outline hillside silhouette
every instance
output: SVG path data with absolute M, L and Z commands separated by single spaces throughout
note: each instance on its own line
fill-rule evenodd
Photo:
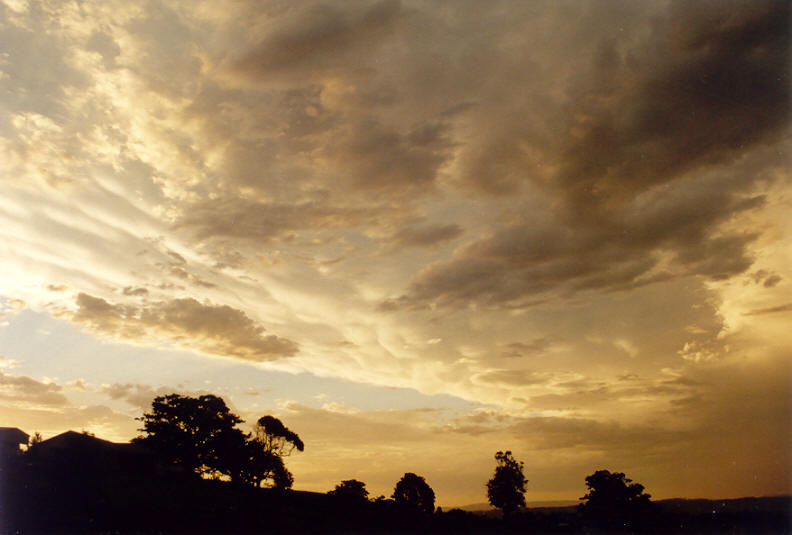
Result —
M 408 472 L 394 485 L 393 496 L 371 498 L 362 480 L 344 480 L 326 493 L 292 490 L 293 479 L 282 458 L 306 447 L 297 434 L 271 415 L 260 418 L 253 434 L 245 434 L 235 426 L 242 421 L 216 396 L 193 398 L 175 395 L 155 398 L 151 411 L 141 417 L 143 434 L 130 443 L 114 443 L 84 432 L 68 431 L 44 441 L 15 428 L 0 428 L 0 534 L 88 533 L 251 533 L 519 533 L 789 533 L 792 504 L 790 496 L 728 500 L 652 500 L 643 487 L 620 473 L 597 469 L 585 480 L 588 491 L 577 506 L 524 508 L 525 480 L 521 464 L 507 452 L 497 452 L 495 473 L 489 483 L 490 503 L 501 509 L 482 512 L 435 509 L 435 494 L 425 477 Z

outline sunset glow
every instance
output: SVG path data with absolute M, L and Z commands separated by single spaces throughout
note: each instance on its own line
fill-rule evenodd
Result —
M 792 493 L 792 246 L 792 184 L 789 173 L 789 4 L 784 2 L 548 1 L 216 1 L 0 0 L 0 424 L 50 436 L 74 428 L 119 442 L 133 438 L 154 395 L 216 393 L 251 426 L 261 415 L 274 414 L 304 439 L 305 451 L 286 459 L 297 489 L 325 491 L 352 477 L 365 482 L 372 496 L 389 495 L 405 471 L 423 475 L 444 507 L 484 502 L 495 451 L 509 450 L 526 465 L 527 501 L 575 500 L 584 494 L 584 477 L 600 467 L 626 473 L 656 498 L 765 496 Z

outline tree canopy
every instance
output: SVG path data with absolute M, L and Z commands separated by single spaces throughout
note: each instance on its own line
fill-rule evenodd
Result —
M 434 512 L 435 493 L 432 489 L 426 482 L 424 478 L 413 473 L 405 473 L 396 485 L 392 496 L 396 504 L 414 511 L 429 514 Z
M 244 420 L 229 410 L 222 398 L 212 395 L 203 395 L 196 398 L 174 394 L 156 397 L 152 403 L 152 410 L 139 419 L 144 423 L 140 431 L 146 433 L 135 440 L 156 452 L 168 463 L 178 465 L 189 471 L 209 477 L 229 477 L 232 481 L 258 486 L 269 479 L 273 487 L 285 489 L 292 487 L 293 477 L 284 464 L 282 457 L 291 453 L 294 448 L 302 452 L 305 446 L 298 435 L 286 427 L 279 419 L 268 415 L 259 419 L 252 435 L 243 432 L 235 426 Z
M 329 495 L 335 496 L 347 502 L 360 502 L 367 501 L 369 493 L 365 487 L 365 483 L 355 479 L 345 480 L 338 484 L 334 490 L 328 492 Z
M 146 434 L 135 440 L 143 444 L 156 452 L 168 463 L 179 465 L 189 471 L 204 474 L 216 472 L 227 473 L 229 454 L 245 442 L 246 435 L 234 427 L 243 419 L 230 411 L 222 399 L 213 395 L 202 395 L 196 398 L 174 394 L 156 397 L 152 403 L 152 409 L 139 418 L 144 424 L 140 431 Z
M 501 509 L 505 517 L 510 515 L 525 505 L 524 495 L 527 481 L 523 473 L 523 463 L 515 460 L 510 451 L 499 451 L 494 455 L 497 463 L 494 475 L 487 483 L 489 503 L 497 508 Z
M 298 435 L 286 427 L 278 418 L 268 415 L 258 419 L 255 428 L 255 438 L 261 444 L 265 451 L 272 453 L 277 456 L 281 457 L 290 455 L 294 449 L 301 452 L 304 451 L 304 444 Z
M 585 479 L 589 492 L 581 498 L 580 510 L 589 523 L 598 528 L 612 531 L 629 530 L 639 527 L 652 512 L 652 507 L 649 494 L 643 492 L 645 487 L 638 483 L 634 483 L 623 473 L 612 473 L 607 470 L 599 470 Z

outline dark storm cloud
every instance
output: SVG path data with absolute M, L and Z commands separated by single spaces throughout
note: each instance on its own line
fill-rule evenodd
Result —
M 623 52 L 612 42 L 603 41 L 599 60 L 593 67 L 594 86 L 575 95 L 569 137 L 562 153 L 563 166 L 559 176 L 561 186 L 577 215 L 601 215 L 615 203 L 625 202 L 652 186 L 670 181 L 697 167 L 727 162 L 743 154 L 755 144 L 772 141 L 786 128 L 789 112 L 789 4 L 785 2 L 749 2 L 739 3 L 705 2 L 692 4 L 679 2 L 672 5 L 668 19 L 656 24 L 649 43 Z
M 784 279 L 776 273 L 772 273 L 765 270 L 759 270 L 747 276 L 749 280 L 756 284 L 762 284 L 763 287 L 768 288 L 773 288 Z M 748 284 L 747 280 L 744 284 Z
M 432 224 L 420 226 L 412 226 L 401 229 L 391 237 L 391 241 L 398 246 L 416 246 L 421 247 L 430 246 L 457 238 L 463 233 L 463 229 L 459 225 L 453 224 Z
M 727 232 L 721 226 L 745 211 L 763 207 L 764 197 L 750 194 L 752 186 L 771 169 L 785 166 L 783 155 L 769 147 L 780 139 L 787 123 L 789 103 L 789 8 L 787 3 L 674 4 L 666 17 L 657 19 L 643 43 L 605 41 L 591 69 L 573 80 L 563 133 L 541 149 L 528 137 L 522 141 L 547 159 L 561 162 L 550 175 L 535 175 L 542 190 L 560 195 L 563 201 L 552 216 L 530 211 L 509 226 L 494 230 L 490 236 L 460 247 L 452 258 L 427 266 L 414 277 L 405 295 L 389 301 L 387 308 L 427 304 L 475 303 L 493 305 L 516 302 L 550 291 L 569 295 L 585 290 L 629 289 L 674 276 L 695 274 L 719 281 L 743 272 L 753 264 L 749 248 L 759 231 Z M 519 151 L 527 169 L 531 162 L 524 147 Z M 492 185 L 489 172 L 479 178 Z
M 664 254 L 673 257 L 676 274 L 699 274 L 715 279 L 725 278 L 742 272 L 752 264 L 745 247 L 756 237 L 750 233 L 720 236 L 711 236 L 714 226 L 735 214 L 761 205 L 762 199 L 734 200 L 726 195 L 704 193 L 666 202 L 661 198 L 650 202 L 609 226 L 573 229 L 560 223 L 528 223 L 501 230 L 490 237 L 462 246 L 451 259 L 428 266 L 413 280 L 407 294 L 394 304 L 413 305 L 425 302 L 435 302 L 443 304 L 473 302 L 492 304 L 512 302 L 553 290 L 568 294 L 589 290 L 611 290 L 628 289 L 668 278 L 673 275 L 660 267 Z
M 313 72 L 326 70 L 335 71 L 353 71 L 357 68 L 355 58 L 359 55 L 366 55 L 393 28 L 400 11 L 400 1 L 385 0 L 359 9 L 347 9 L 337 5 L 317 5 L 302 9 L 298 5 L 294 10 L 279 19 L 279 26 L 244 56 L 231 62 L 232 70 L 252 79 L 263 79 L 286 72 L 309 70 Z
M 364 208 L 351 207 L 345 208 L 318 202 L 309 202 L 293 204 L 282 204 L 257 202 L 236 198 L 223 200 L 209 200 L 198 203 L 189 208 L 177 223 L 177 227 L 193 229 L 200 239 L 212 237 L 232 237 L 256 241 L 262 243 L 277 239 L 287 238 L 296 231 L 313 230 L 335 230 L 357 226 L 375 214 Z
M 192 298 L 177 299 L 148 304 L 141 308 L 112 303 L 81 292 L 77 298 L 78 309 L 70 319 L 99 333 L 124 339 L 141 341 L 165 339 L 212 354 L 256 361 L 270 360 L 295 355 L 298 346 L 292 341 L 273 335 L 266 335 L 263 328 L 241 311 L 225 305 L 203 304 Z
M 383 192 L 397 196 L 405 194 L 431 190 L 439 168 L 449 157 L 450 144 L 445 135 L 446 125 L 428 122 L 420 123 L 406 132 L 401 132 L 372 118 L 364 118 L 341 125 L 329 136 L 325 145 L 318 148 L 317 157 L 328 162 L 340 170 L 338 179 L 363 193 Z

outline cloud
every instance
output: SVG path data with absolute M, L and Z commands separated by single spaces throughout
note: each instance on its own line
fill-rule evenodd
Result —
M 149 294 L 149 292 L 146 288 L 140 287 L 134 288 L 136 287 L 128 286 L 123 289 L 122 293 L 126 296 L 145 296 Z
M 460 246 L 451 258 L 429 265 L 415 276 L 401 302 L 414 305 L 428 302 L 449 305 L 473 302 L 488 305 L 496 305 L 532 299 L 550 292 L 572 295 L 584 291 L 629 289 L 677 276 L 702 275 L 716 280 L 724 279 L 743 272 L 751 266 L 752 259 L 747 249 L 759 234 L 749 232 L 725 233 L 719 228 L 740 213 L 761 208 L 765 200 L 761 196 L 742 198 L 707 188 L 725 180 L 721 177 L 711 176 L 691 181 L 681 181 L 661 191 L 647 192 L 619 217 L 584 226 L 569 225 L 555 217 L 537 218 L 501 228 L 487 237 Z
M 521 342 L 514 342 L 510 343 L 505 346 L 506 350 L 502 352 L 501 356 L 511 358 L 519 358 L 527 356 L 531 356 L 544 353 L 552 346 L 552 339 L 549 337 L 541 337 L 527 343 Z
M 203 304 L 192 298 L 176 299 L 147 304 L 140 308 L 119 304 L 112 304 L 100 298 L 81 293 L 76 297 L 77 310 L 71 317 L 72 321 L 83 325 L 94 332 L 123 339 L 144 342 L 150 339 L 168 341 L 214 355 L 234 357 L 254 361 L 270 360 L 292 356 L 297 352 L 297 345 L 292 341 L 273 335 L 264 335 L 264 329 L 241 311 L 225 305 Z
M 403 228 L 396 232 L 391 238 L 396 246 L 412 246 L 425 247 L 456 239 L 463 233 L 463 229 L 457 224 L 430 224 L 432 225 L 414 226 Z
M 744 313 L 744 315 L 749 316 L 761 315 L 768 314 L 785 312 L 792 311 L 792 303 L 788 303 L 786 304 L 754 310 Z
M 0 399 L 18 404 L 31 405 L 35 407 L 57 407 L 67 404 L 67 398 L 61 393 L 62 387 L 52 382 L 41 382 L 27 376 L 20 376 L 6 373 L 0 370 Z
M 672 4 L 667 18 L 656 23 L 648 42 L 637 47 L 621 46 L 616 40 L 601 42 L 598 61 L 593 64 L 595 82 L 576 94 L 572 121 L 568 127 L 573 134 L 563 151 L 563 164 L 559 176 L 561 185 L 578 217 L 601 215 L 653 186 L 671 181 L 696 168 L 729 162 L 743 154 L 753 145 L 771 142 L 779 137 L 786 127 L 789 110 L 788 24 L 789 6 L 778 2 L 741 3 L 726 7 L 716 2 L 704 2 L 691 9 L 682 3 Z
M 754 148 L 760 151 L 781 139 L 789 112 L 788 51 L 788 5 L 770 2 L 723 7 L 719 4 L 700 4 L 693 10 L 674 4 L 665 18 L 659 18 L 643 41 L 614 39 L 602 42 L 599 58 L 572 89 L 564 133 L 553 138 L 559 148 L 555 157 L 547 146 L 535 149 L 560 163 L 551 174 L 533 175 L 541 190 L 557 192 L 565 201 L 564 208 L 549 216 L 540 208 L 510 226 L 501 226 L 488 237 L 460 246 L 453 258 L 425 267 L 412 281 L 403 301 L 461 305 L 465 303 L 496 304 L 518 301 L 548 291 L 608 290 L 635 287 L 676 275 L 701 275 L 721 280 L 743 272 L 753 263 L 748 248 L 759 233 L 722 231 L 720 227 L 739 214 L 762 206 L 764 198 L 748 194 L 758 177 L 783 164 L 767 152 L 764 160 L 745 156 Z M 487 172 L 476 178 L 489 188 L 496 180 Z
M 786 299 L 788 224 L 789 6 L 783 3 L 500 2 L 443 4 L 366 0 L 338 4 L 258 2 L 133 5 L 88 1 L 38 9 L 0 9 L 4 25 L 0 49 L 0 174 L 18 178 L 0 185 L 0 294 L 23 298 L 30 308 L 0 334 L 26 333 L 27 320 L 44 311 L 72 320 L 93 335 L 257 361 L 270 367 L 452 394 L 493 407 L 466 419 L 416 411 L 368 411 L 351 399 L 327 400 L 327 410 L 293 405 L 283 413 L 305 427 L 318 457 L 295 459 L 321 491 L 369 466 L 383 494 L 410 465 L 432 473 L 446 493 L 480 486 L 490 474 L 492 449 L 514 446 L 548 466 L 560 466 L 558 476 L 537 462 L 529 479 L 575 494 L 591 465 L 685 473 L 687 488 L 709 495 L 721 486 L 695 462 L 711 451 L 731 451 L 763 477 L 782 472 L 755 458 L 725 417 L 731 408 L 760 437 L 741 407 L 757 395 L 756 420 L 767 420 L 763 456 L 776 457 L 786 423 L 757 380 L 752 391 L 735 384 L 754 370 L 727 367 L 738 354 L 752 364 L 783 336 L 757 336 L 755 344 L 730 337 L 740 329 L 782 334 Z M 74 396 L 101 396 L 113 406 L 142 407 L 167 369 L 143 378 L 118 377 L 102 367 L 103 392 L 70 391 Z M 112 409 L 95 404 L 86 412 L 66 405 L 26 413 L 36 422 L 46 410 L 75 422 L 102 421 L 126 429 Z M 7 395 L 27 390 L 55 402 L 60 391 L 7 375 Z M 210 380 L 231 383 L 250 366 L 225 360 L 228 374 Z M 56 364 L 31 360 L 30 376 Z M 771 380 L 773 395 L 782 399 L 789 387 Z M 747 489 L 756 488 L 748 476 L 729 474 Z M 99 351 L 84 357 L 86 367 L 102 358 Z M 720 473 L 734 466 L 723 452 Z M 48 327 L 53 341 L 64 331 Z
M 100 393 L 107 395 L 113 400 L 118 400 L 122 399 L 128 403 L 140 409 L 150 409 L 152 402 L 155 397 L 165 395 L 174 392 L 174 389 L 169 387 L 161 387 L 155 390 L 152 386 L 143 384 L 119 383 L 115 383 L 111 385 L 103 385 L 100 390 Z
M 543 382 L 547 379 L 539 376 L 533 371 L 525 370 L 498 369 L 488 371 L 478 374 L 473 377 L 473 381 L 479 381 L 507 387 L 520 387 Z
M 324 203 L 277 204 L 256 202 L 238 198 L 231 199 L 202 201 L 188 208 L 177 222 L 176 227 L 194 229 L 199 239 L 214 237 L 226 238 L 230 237 L 260 243 L 266 243 L 276 239 L 287 240 L 293 239 L 295 231 L 329 231 L 357 226 L 374 215 L 371 211 L 361 208 L 349 208 L 328 206 Z
M 328 73 L 334 74 L 354 71 L 359 63 L 355 61 L 361 56 L 367 56 L 378 41 L 392 29 L 399 16 L 400 4 L 399 0 L 385 0 L 366 7 L 343 8 L 339 6 L 319 5 L 295 6 L 280 17 L 274 31 L 266 32 L 266 37 L 251 50 L 244 52 L 240 58 L 231 61 L 229 67 L 232 72 L 254 80 L 266 82 L 273 77 L 295 72 Z

